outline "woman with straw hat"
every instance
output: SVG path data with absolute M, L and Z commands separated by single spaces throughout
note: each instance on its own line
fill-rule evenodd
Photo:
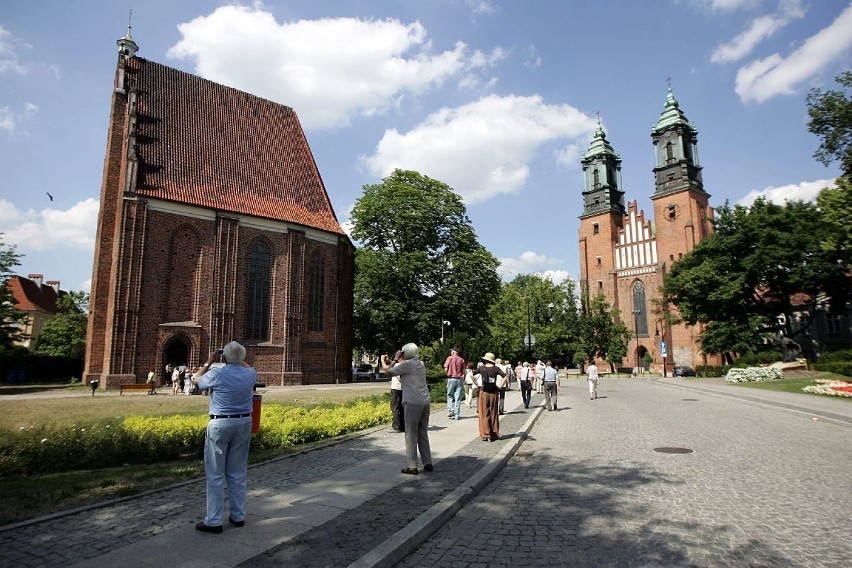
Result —
M 479 369 L 482 384 L 479 399 L 479 422 L 480 438 L 484 441 L 494 441 L 499 439 L 499 389 L 497 385 L 498 377 L 505 377 L 504 373 L 495 363 L 495 357 L 493 353 L 489 352 L 482 357 L 483 364 Z

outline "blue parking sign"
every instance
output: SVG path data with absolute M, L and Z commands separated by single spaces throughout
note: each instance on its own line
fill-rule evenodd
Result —
M 665 341 L 661 341 L 660 344 L 660 354 L 663 358 L 667 356 L 667 345 Z

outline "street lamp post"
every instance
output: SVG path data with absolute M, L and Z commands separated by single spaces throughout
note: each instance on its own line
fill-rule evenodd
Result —
M 527 349 L 527 357 L 529 361 L 531 358 L 531 354 L 532 348 L 535 344 L 535 339 L 531 332 L 531 305 L 529 297 L 527 297 L 527 334 L 524 339 L 524 343 Z
M 447 325 L 451 325 L 451 322 L 447 320 L 442 320 L 441 329 L 441 336 L 440 341 L 442 345 L 444 341 L 444 326 Z
M 663 378 L 667 377 L 666 365 L 667 353 L 667 345 L 665 339 L 665 328 L 660 324 L 663 323 L 658 321 L 655 325 L 655 335 L 657 339 L 659 351 L 662 359 L 663 371 Z M 663 331 L 662 338 L 661 340 L 660 336 L 660 330 L 661 326 Z
M 641 312 L 642 311 L 638 309 L 634 309 L 632 313 L 633 313 L 634 317 L 634 326 L 636 346 L 636 352 L 637 372 L 641 372 L 641 368 L 639 358 L 639 351 L 638 346 L 639 348 L 638 335 L 638 317 Z

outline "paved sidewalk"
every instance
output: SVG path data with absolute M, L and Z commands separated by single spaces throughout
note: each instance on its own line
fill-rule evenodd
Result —
M 440 405 L 433 411 L 430 422 L 430 440 L 436 471 L 412 477 L 399 472 L 406 465 L 403 435 L 385 427 L 336 443 L 250 468 L 247 526 L 238 529 L 227 524 L 222 535 L 211 535 L 194 530 L 194 523 L 203 518 L 205 485 L 203 478 L 108 504 L 0 529 L 0 564 L 21 568 L 51 565 L 103 568 L 137 566 L 178 567 L 287 566 L 391 566 L 444 523 L 501 469 L 531 427 L 540 409 L 523 409 L 518 391 L 507 393 L 507 414 L 501 417 L 501 440 L 494 443 L 480 441 L 475 410 L 462 407 L 464 419 L 450 422 Z M 539 394 L 533 404 L 543 400 Z

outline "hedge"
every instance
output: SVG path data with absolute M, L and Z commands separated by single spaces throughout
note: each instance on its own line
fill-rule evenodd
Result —
M 163 417 L 131 416 L 124 419 L 118 418 L 71 426 L 39 426 L 16 430 L 0 429 L 0 477 L 19 476 L 121 466 L 125 464 L 142 464 L 186 458 L 200 459 L 203 454 L 205 430 L 208 419 L 206 415 L 187 416 L 178 415 Z M 260 432 L 253 435 L 253 443 L 265 448 L 280 449 L 324 439 L 390 422 L 391 412 L 386 397 L 377 396 L 350 404 L 321 406 L 308 409 L 268 403 L 263 407 Z
M 816 370 L 833 373 L 846 376 L 852 376 L 852 361 L 839 361 L 835 362 L 821 362 L 817 364 L 813 364 L 812 367 Z

